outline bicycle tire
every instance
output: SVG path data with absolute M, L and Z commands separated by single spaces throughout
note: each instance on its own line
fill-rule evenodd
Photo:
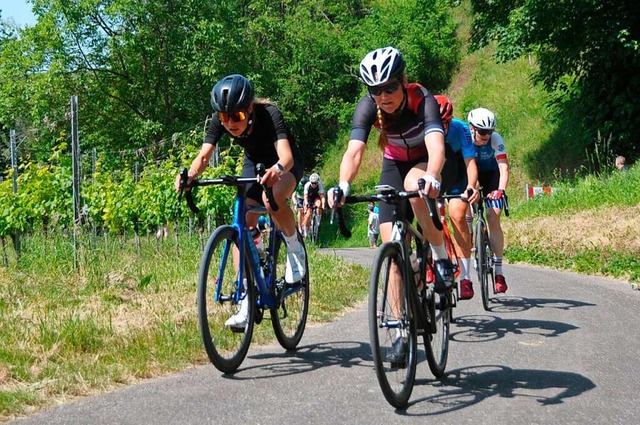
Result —
M 430 326 L 425 330 L 424 338 L 424 342 L 427 360 L 430 369 L 436 378 L 441 378 L 444 374 L 448 358 L 448 353 L 450 334 L 450 325 L 452 302 L 450 298 L 453 296 L 453 288 L 444 293 L 437 293 L 429 288 L 426 295 L 426 303 L 428 311 L 428 317 Z
M 403 294 L 405 307 L 401 317 L 397 321 L 393 312 L 388 293 L 390 276 L 393 263 L 402 267 L 403 262 L 398 245 L 392 242 L 386 242 L 379 247 L 375 254 L 371 271 L 368 315 L 371 349 L 377 378 L 385 399 L 393 406 L 397 408 L 402 408 L 406 407 L 414 386 L 417 361 L 417 337 L 415 309 L 408 294 L 406 283 L 402 281 L 402 276 L 400 282 Z M 391 350 L 398 333 L 407 339 L 407 351 L 404 364 L 391 364 L 386 360 L 387 353 Z
M 248 319 L 246 326 L 240 331 L 235 330 L 224 325 L 225 320 L 237 312 L 240 304 L 235 302 L 235 294 L 239 287 L 236 271 L 233 264 L 233 251 L 238 249 L 238 233 L 232 226 L 222 226 L 215 230 L 209 239 L 203 253 L 198 280 L 197 299 L 198 314 L 200 331 L 206 352 L 213 365 L 219 370 L 225 373 L 234 373 L 246 357 L 251 340 L 254 326 L 254 312 L 256 301 L 256 293 L 254 281 L 249 263 L 245 255 L 244 274 L 247 280 L 246 296 L 249 302 Z M 217 292 L 219 296 L 217 302 L 215 299 Z
M 314 244 L 318 245 L 319 230 L 320 222 L 320 218 L 315 209 L 313 210 L 310 227 L 311 235 L 311 240 Z
M 276 338 L 282 347 L 288 351 L 295 350 L 304 333 L 309 309 L 309 278 L 308 255 L 305 261 L 305 277 L 299 282 L 291 284 L 286 282 L 284 277 L 287 259 L 286 243 L 282 234 L 279 230 L 274 239 L 273 279 L 272 283 L 276 288 L 277 306 L 270 310 L 272 324 Z M 298 235 L 299 242 L 304 245 L 302 238 Z
M 484 310 L 490 311 L 489 304 L 490 299 L 489 296 L 488 280 L 487 257 L 488 237 L 486 229 L 486 223 L 482 220 L 478 220 L 476 224 L 475 235 L 475 250 L 476 262 L 478 266 L 477 270 L 479 287 L 480 286 L 482 302 Z

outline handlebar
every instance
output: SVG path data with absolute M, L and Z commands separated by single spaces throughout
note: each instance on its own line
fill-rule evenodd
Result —
M 191 211 L 195 214 L 198 214 L 200 210 L 196 205 L 193 198 L 193 193 L 190 189 L 194 187 L 198 187 L 214 185 L 239 186 L 247 184 L 259 182 L 266 172 L 264 164 L 260 163 L 256 165 L 257 177 L 253 177 L 231 176 L 223 175 L 218 178 L 212 179 L 206 179 L 194 180 L 188 183 L 188 172 L 186 168 L 182 168 L 180 172 L 180 186 L 178 200 L 180 203 L 183 193 Z M 267 197 L 267 199 L 273 211 L 278 211 L 279 207 L 276 202 L 273 196 L 273 191 L 272 187 L 267 187 L 266 185 L 262 185 Z

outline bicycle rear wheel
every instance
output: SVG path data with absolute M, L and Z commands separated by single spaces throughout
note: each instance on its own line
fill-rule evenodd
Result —
M 308 259 L 305 264 L 306 275 L 300 282 L 292 283 L 287 283 L 284 278 L 287 259 L 287 247 L 282 234 L 279 230 L 274 237 L 275 248 L 274 246 L 273 275 L 272 285 L 275 285 L 276 291 L 275 295 L 279 306 L 270 310 L 273 329 L 279 343 L 285 350 L 294 350 L 300 342 L 305 329 L 309 305 L 309 274 Z M 302 238 L 298 235 L 299 241 L 304 245 Z
M 210 237 L 203 253 L 198 281 L 197 298 L 199 322 L 200 329 L 205 349 L 210 360 L 216 368 L 225 373 L 233 373 L 240 365 L 246 356 L 251 341 L 254 325 L 255 287 L 248 261 L 245 261 L 244 275 L 247 281 L 246 290 L 241 289 L 244 285 L 238 282 L 238 274 L 234 265 L 234 255 L 238 258 L 238 232 L 230 226 L 221 226 Z M 248 304 L 248 321 L 244 328 L 231 328 L 224 325 L 225 321 L 239 310 L 241 303 L 237 303 L 235 297 L 238 291 L 244 291 Z
M 371 272 L 368 314 L 370 338 L 373 359 L 378 381 L 384 396 L 391 405 L 397 408 L 404 408 L 407 404 L 414 385 L 417 360 L 416 319 L 413 308 L 406 290 L 406 284 L 402 278 L 401 268 L 403 263 L 398 246 L 390 242 L 386 242 L 376 251 Z M 393 345 L 398 337 L 404 338 L 406 342 L 406 354 L 401 362 L 391 363 L 387 357 L 393 350 Z
M 426 294 L 426 302 L 428 314 L 429 325 L 425 331 L 424 338 L 424 342 L 428 364 L 430 369 L 434 375 L 439 378 L 443 376 L 445 371 L 448 355 L 448 350 L 450 334 L 450 329 L 451 309 L 453 305 L 453 289 L 441 294 L 434 292 L 430 287 Z
M 488 250 L 489 246 L 486 225 L 483 220 L 478 220 L 476 224 L 475 235 L 475 253 L 477 268 L 478 279 L 481 290 L 481 295 L 483 307 L 486 311 L 490 310 L 489 305 L 490 295 L 489 297 L 488 266 Z
M 320 218 L 317 213 L 314 209 L 312 216 L 310 227 L 311 233 L 311 239 L 314 244 L 318 244 L 319 227 L 320 223 Z

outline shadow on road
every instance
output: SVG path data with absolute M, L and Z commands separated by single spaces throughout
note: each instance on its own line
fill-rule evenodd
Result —
M 314 344 L 298 347 L 297 351 L 276 353 L 260 353 L 248 356 L 248 358 L 258 360 L 269 360 L 268 364 L 263 363 L 239 369 L 235 374 L 225 374 L 224 377 L 238 380 L 249 379 L 253 380 L 258 379 L 270 378 L 308 372 L 317 369 L 336 365 L 347 368 L 363 366 L 366 361 L 369 369 L 372 363 L 370 344 L 359 342 L 342 341 Z M 263 376 L 257 376 L 249 372 L 254 369 L 259 369 L 269 373 Z
M 455 319 L 456 329 L 461 329 L 451 333 L 451 339 L 458 342 L 464 342 L 468 343 L 483 342 L 500 339 L 508 334 L 523 335 L 534 335 L 544 337 L 555 337 L 572 330 L 579 329 L 576 326 L 562 322 L 538 320 L 514 319 L 504 319 L 500 317 L 485 315 L 473 315 L 469 316 L 461 316 Z
M 508 367 L 496 365 L 488 365 L 476 367 L 463 368 L 450 371 L 441 381 L 417 380 L 416 384 L 433 386 L 437 393 L 431 396 L 413 400 L 406 411 L 397 413 L 409 416 L 431 416 L 461 409 L 478 403 L 487 398 L 495 396 L 506 398 L 512 398 L 525 397 L 532 398 L 542 405 L 562 404 L 564 399 L 577 396 L 596 387 L 593 381 L 577 373 L 546 370 L 522 369 L 513 369 Z M 420 413 L 410 413 L 411 407 L 426 402 L 431 404 L 437 409 L 424 412 L 422 408 Z
M 573 300 L 561 299 L 528 298 L 501 296 L 491 298 L 491 302 L 489 306 L 491 312 L 502 313 L 508 313 L 519 312 L 535 308 L 549 309 L 568 310 L 579 307 L 594 307 L 596 304 Z

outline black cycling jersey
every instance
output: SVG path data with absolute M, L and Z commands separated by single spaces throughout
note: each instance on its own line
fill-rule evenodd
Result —
M 245 158 L 254 164 L 263 163 L 267 168 L 273 166 L 279 159 L 275 146 L 276 140 L 287 139 L 291 148 L 296 170 L 300 169 L 300 177 L 292 170 L 298 182 L 302 174 L 303 166 L 303 156 L 285 122 L 281 113 L 274 104 L 254 104 L 254 111 L 251 118 L 254 122 L 250 133 L 234 138 L 234 142 L 243 147 L 245 152 Z M 229 134 L 215 114 L 207 130 L 204 143 L 216 144 L 224 134 Z

